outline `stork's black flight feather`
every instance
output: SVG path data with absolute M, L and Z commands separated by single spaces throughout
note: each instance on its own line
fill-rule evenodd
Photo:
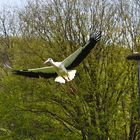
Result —
M 64 60 L 64 61 L 68 61 L 67 60 L 67 59 L 71 59 L 69 58 L 72 57 L 73 57 L 71 63 L 70 60 L 69 60 L 68 60 L 69 62 L 69 63 L 66 67 L 66 69 L 72 69 L 79 65 L 86 57 L 95 46 L 98 41 L 100 40 L 101 34 L 101 33 L 97 34 L 91 34 L 90 38 L 86 45 L 82 47 L 80 47 L 77 51 L 79 50 L 78 54 L 74 55 L 76 54 L 74 54 L 75 52 L 70 56 Z
M 58 74 L 56 73 L 49 73 L 41 72 L 37 72 L 25 70 L 26 71 L 22 70 L 13 70 L 13 72 L 12 70 L 13 74 L 19 75 L 32 78 L 42 78 L 40 77 L 48 79 L 49 78 L 53 78 L 57 77 Z

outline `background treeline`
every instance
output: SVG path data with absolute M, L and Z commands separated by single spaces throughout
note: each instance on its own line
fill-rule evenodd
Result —
M 127 55 L 134 51 L 140 51 L 139 43 L 140 41 L 140 0 L 53 0 L 29 0 L 27 5 L 23 8 L 19 9 L 13 8 L 6 8 L 0 12 L 0 83 L 0 139 L 11 140 L 88 140 L 140 140 L 140 122 L 138 119 L 138 101 L 137 78 L 137 68 L 135 62 L 126 60 Z M 17 69 L 22 69 L 45 66 L 42 64 L 49 56 L 55 60 L 60 61 L 73 52 L 79 47 L 85 44 L 87 40 L 87 35 L 91 32 L 97 32 L 102 30 L 102 37 L 100 41 L 85 60 L 77 68 L 78 73 L 76 77 L 73 81 L 63 85 L 54 82 L 54 79 L 33 79 L 12 75 L 11 72 L 4 67 L 4 62 Z

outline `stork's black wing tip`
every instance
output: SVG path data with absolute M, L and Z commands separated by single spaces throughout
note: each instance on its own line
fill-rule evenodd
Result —
M 20 74 L 28 71 L 29 70 L 12 70 L 12 73 L 17 75 L 21 75 Z
M 41 78 L 39 77 L 46 78 L 52 78 L 57 76 L 57 73 L 46 73 L 40 72 L 36 72 L 25 70 L 14 70 L 11 72 L 15 75 L 18 75 L 27 77 L 32 78 Z
M 32 78 L 37 78 L 41 77 L 40 74 L 41 73 L 30 72 L 27 70 L 14 70 L 11 72 L 15 75 L 18 75 Z
M 29 77 L 34 77 L 38 78 L 38 75 L 35 73 L 30 72 L 27 70 L 12 70 L 12 74 L 17 75 L 19 75 Z
M 90 35 L 90 41 L 94 40 L 95 41 L 99 41 L 101 37 L 102 33 L 102 31 L 98 31 L 100 32 L 92 33 Z

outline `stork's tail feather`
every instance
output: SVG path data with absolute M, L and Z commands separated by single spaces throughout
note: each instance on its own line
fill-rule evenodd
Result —
M 55 78 L 55 82 L 64 83 L 65 83 L 65 79 L 63 77 L 59 76 Z
M 68 81 L 72 81 L 70 80 L 74 79 L 76 72 L 76 70 L 72 70 L 68 71 L 68 77 L 66 77 Z
M 69 72 L 68 70 L 68 75 L 63 76 L 59 76 L 55 78 L 55 81 L 60 83 L 64 83 L 70 81 L 74 79 L 76 72 L 76 70 L 70 70 Z

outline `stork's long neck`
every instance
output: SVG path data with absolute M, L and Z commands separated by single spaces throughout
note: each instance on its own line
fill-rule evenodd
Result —
M 50 64 L 56 67 L 57 67 L 54 61 L 50 61 Z

